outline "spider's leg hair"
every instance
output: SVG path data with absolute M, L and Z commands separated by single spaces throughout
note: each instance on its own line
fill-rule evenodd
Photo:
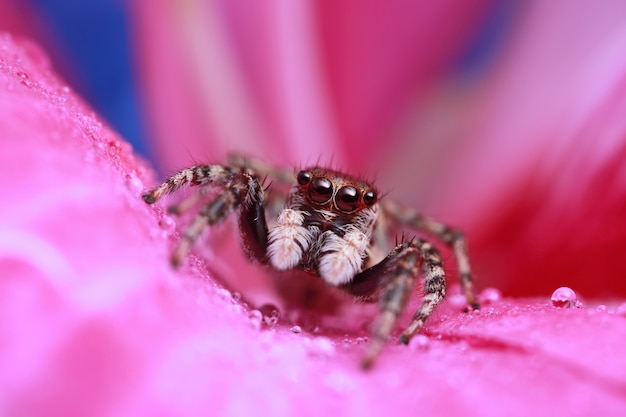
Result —
M 218 223 L 228 216 L 242 202 L 241 185 L 239 181 L 234 180 L 232 185 L 226 188 L 218 194 L 201 209 L 188 227 L 184 230 L 180 240 L 171 258 L 172 265 L 176 267 L 179 266 L 192 245 L 196 241 L 207 226 L 214 225 Z
M 352 282 L 346 284 L 344 288 L 356 296 L 368 301 L 379 300 L 380 311 L 371 328 L 371 339 L 361 363 L 363 368 L 369 368 L 378 356 L 394 327 L 398 317 L 403 311 L 413 287 L 414 280 L 418 276 L 423 257 L 418 248 L 409 242 L 405 242 L 395 247 L 390 254 L 377 264 L 357 274 Z
M 182 170 L 171 176 L 160 185 L 148 191 L 142 195 L 143 200 L 149 204 L 153 204 L 165 195 L 174 192 L 186 184 L 195 185 L 214 184 L 223 186 L 228 184 L 233 176 L 236 172 L 232 169 L 221 165 L 198 165 Z
M 412 245 L 416 245 L 419 249 L 423 258 L 424 288 L 424 293 L 421 305 L 415 313 L 411 322 L 408 327 L 404 330 L 400 338 L 401 343 L 408 344 L 413 335 L 421 330 L 425 322 L 431 315 L 434 310 L 441 302 L 445 296 L 446 287 L 444 270 L 442 266 L 441 255 L 430 243 L 419 240 L 417 241 L 412 241 Z
M 248 175 L 242 175 L 240 188 L 242 188 L 242 202 L 243 202 L 239 216 L 239 226 L 242 244 L 246 252 L 250 258 L 263 264 L 267 263 L 268 227 L 265 212 L 265 190 L 262 184 L 260 184 L 257 177 Z
M 407 226 L 416 230 L 425 232 L 438 238 L 450 248 L 453 252 L 457 262 L 460 282 L 468 304 L 474 309 L 478 309 L 479 305 L 474 286 L 473 279 L 466 240 L 464 236 L 460 231 L 450 227 L 431 218 L 422 215 L 412 210 L 397 204 L 390 201 L 385 201 L 382 205 L 383 210 L 387 216 L 400 225 Z

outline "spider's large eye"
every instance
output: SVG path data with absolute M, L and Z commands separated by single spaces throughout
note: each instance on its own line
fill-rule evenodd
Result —
M 340 210 L 344 212 L 351 212 L 355 210 L 359 207 L 359 203 L 360 196 L 359 192 L 355 187 L 351 186 L 344 186 L 338 190 L 335 199 L 336 206 Z
M 364 203 L 368 206 L 372 206 L 377 200 L 377 196 L 375 192 L 370 190 L 371 191 L 367 191 L 363 196 L 363 199 Z
M 333 191 L 333 187 L 331 181 L 326 178 L 320 177 L 322 178 L 315 178 L 312 182 L 309 188 L 309 196 L 312 201 L 321 204 L 325 203 L 331 199 Z
M 311 173 L 307 171 L 300 171 L 297 176 L 297 180 L 298 184 L 302 186 L 308 184 L 311 180 Z

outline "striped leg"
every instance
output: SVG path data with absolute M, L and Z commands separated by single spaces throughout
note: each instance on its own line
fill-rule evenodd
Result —
M 173 193 L 186 184 L 195 185 L 219 185 L 224 186 L 230 182 L 233 177 L 238 172 L 221 165 L 199 165 L 180 171 L 169 178 L 165 182 L 142 195 L 142 199 L 149 204 L 153 204 L 167 194 Z
M 432 219 L 419 214 L 414 211 L 388 201 L 383 206 L 385 214 L 398 223 L 402 225 L 406 225 L 415 229 L 424 231 L 439 238 L 448 246 L 452 249 L 457 261 L 460 283 L 468 304 L 474 309 L 479 309 L 479 305 L 474 286 L 471 268 L 466 241 L 462 233 Z
M 441 257 L 438 251 L 428 242 L 419 242 L 420 251 L 424 259 L 424 294 L 421 305 L 415 313 L 411 322 L 408 327 L 404 330 L 400 337 L 400 342 L 404 344 L 408 344 L 411 338 L 422 329 L 424 323 L 431 315 L 434 310 L 441 302 L 445 296 L 446 285 L 445 278 L 445 273 L 442 266 Z
M 347 289 L 357 296 L 366 297 L 371 297 L 383 287 L 379 301 L 380 305 L 380 312 L 373 324 L 371 334 L 371 339 L 361 363 L 362 367 L 366 369 L 371 366 L 385 344 L 387 339 L 393 330 L 398 317 L 404 309 L 414 285 L 414 281 L 419 274 L 419 267 L 423 266 L 425 292 L 422 304 L 416 313 L 412 322 L 402 335 L 401 341 L 406 344 L 414 334 L 422 328 L 424 322 L 443 298 L 445 294 L 445 278 L 439 253 L 428 243 L 421 240 L 414 239 L 397 246 L 383 261 L 357 275 L 354 280 Z
M 267 227 L 264 209 L 264 190 L 254 174 L 237 169 L 232 169 L 219 165 L 203 165 L 193 167 L 180 171 L 155 188 L 143 194 L 142 199 L 149 204 L 153 204 L 165 195 L 174 192 L 186 184 L 204 186 L 220 186 L 224 189 L 201 209 L 188 228 L 184 231 L 180 242 L 170 259 L 173 266 L 179 266 L 190 248 L 207 226 L 217 224 L 236 209 L 241 207 L 239 225 L 245 249 L 252 258 L 264 262 L 267 243 Z

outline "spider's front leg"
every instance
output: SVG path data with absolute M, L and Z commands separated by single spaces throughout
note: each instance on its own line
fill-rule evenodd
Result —
M 266 262 L 267 240 L 268 231 L 264 209 L 264 190 L 256 175 L 239 168 L 231 168 L 220 165 L 199 165 L 181 171 L 173 175 L 160 185 L 142 195 L 143 200 L 149 204 L 153 204 L 165 195 L 174 192 L 186 184 L 194 186 L 218 186 L 223 189 L 200 210 L 189 226 L 184 231 L 180 242 L 171 257 L 171 263 L 176 267 L 180 265 L 191 245 L 195 242 L 206 227 L 217 224 L 238 208 L 240 208 L 239 219 L 239 225 L 244 247 L 250 257 L 261 262 Z
M 445 274 L 443 269 L 439 252 L 430 244 L 419 239 L 414 239 L 399 245 L 385 258 L 379 263 L 357 274 L 352 282 L 343 287 L 353 295 L 369 300 L 379 298 L 380 312 L 372 326 L 370 343 L 361 362 L 362 367 L 366 369 L 370 367 L 382 349 L 387 339 L 393 330 L 398 317 L 404 309 L 414 285 L 414 281 L 419 274 L 419 267 L 423 266 L 424 286 L 424 294 L 421 305 L 415 313 L 411 322 L 399 338 L 401 343 L 408 344 L 413 335 L 418 332 L 436 307 L 443 299 L 445 295 Z

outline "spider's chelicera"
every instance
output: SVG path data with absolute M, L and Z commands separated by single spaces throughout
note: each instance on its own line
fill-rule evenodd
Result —
M 181 263 L 190 247 L 206 227 L 216 224 L 233 212 L 238 212 L 242 245 L 251 259 L 279 270 L 298 268 L 319 276 L 326 284 L 341 289 L 365 302 L 379 301 L 380 311 L 371 328 L 371 340 L 363 357 L 362 366 L 368 369 L 379 354 L 407 303 L 415 280 L 421 276 L 424 282 L 424 296 L 408 327 L 400 335 L 400 342 L 406 344 L 422 327 L 435 308 L 445 297 L 445 275 L 439 251 L 429 243 L 419 238 L 402 241 L 391 250 L 387 249 L 388 236 L 384 232 L 389 223 L 434 235 L 451 248 L 457 260 L 461 285 L 468 303 L 473 308 L 478 308 L 465 240 L 460 232 L 388 200 L 380 200 L 378 191 L 367 181 L 333 170 L 317 166 L 299 171 L 277 219 L 266 219 L 266 207 L 270 201 L 261 179 L 268 178 L 280 182 L 287 181 L 294 176 L 286 170 L 271 167 L 259 162 L 235 157 L 226 165 L 198 165 L 178 172 L 142 196 L 149 205 L 186 184 L 204 187 L 219 187 L 220 191 L 205 204 L 185 231 L 171 259 L 175 267 Z M 388 254 L 380 259 L 373 255 L 382 251 Z M 191 205 L 184 202 L 178 207 Z

